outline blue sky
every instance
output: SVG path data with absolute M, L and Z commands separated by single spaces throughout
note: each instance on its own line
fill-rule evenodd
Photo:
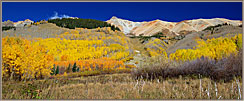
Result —
M 44 19 L 48 19 L 56 15 L 60 17 L 65 16 L 69 16 L 82 18 L 87 19 L 95 19 L 105 21 L 109 19 L 113 16 L 118 16 L 116 17 L 136 21 L 149 21 L 159 19 L 166 21 L 177 22 L 184 20 L 196 19 L 201 18 L 225 18 L 233 20 L 242 20 L 242 2 L 2 2 L 2 9 L 3 21 L 9 20 L 14 21 L 18 21 L 26 19 L 30 19 L 36 21 Z

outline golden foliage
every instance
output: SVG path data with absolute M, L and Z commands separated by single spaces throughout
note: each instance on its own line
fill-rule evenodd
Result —
M 3 66 L 2 70 L 3 76 L 12 77 L 16 77 L 19 79 L 26 79 L 37 78 L 47 76 L 49 76 L 51 71 L 50 69 L 51 65 L 52 67 L 53 57 L 47 54 L 46 53 L 45 48 L 41 46 L 33 44 L 29 41 L 24 39 L 16 38 L 8 38 L 8 37 L 2 39 L 3 43 L 2 45 L 3 51 L 2 49 Z
M 149 40 L 147 44 L 146 45 L 147 48 L 146 49 L 151 57 L 159 56 L 168 57 L 165 49 L 163 48 L 167 47 L 167 44 L 163 41 L 162 41 L 159 39 L 155 39 L 153 40 Z
M 173 60 L 182 60 L 180 61 L 192 60 L 203 57 L 210 57 L 208 58 L 217 60 L 220 59 L 224 57 L 226 57 L 233 53 L 237 53 L 238 51 L 238 47 L 242 46 L 242 34 L 239 34 L 234 37 L 230 38 L 225 38 L 221 37 L 214 39 L 216 38 L 205 40 L 207 41 L 201 40 L 199 40 L 197 41 L 198 45 L 193 49 L 179 49 L 174 53 L 170 54 L 170 59 Z
M 102 58 L 98 59 L 90 59 L 86 60 L 72 61 L 56 61 L 54 62 L 55 66 L 65 67 L 67 69 L 70 64 L 72 66 L 75 62 L 77 66 L 81 71 L 85 71 L 100 70 L 109 70 L 124 69 L 126 68 L 123 62 L 108 58 Z
M 47 38 L 49 39 L 45 39 L 34 42 L 33 44 L 37 44 L 46 48 L 48 56 L 49 55 L 51 55 L 55 57 L 55 60 L 70 60 L 74 61 L 78 60 L 95 59 L 105 57 L 110 57 L 113 59 L 121 59 L 128 56 L 129 54 L 129 53 L 126 48 L 118 44 L 111 44 L 110 46 L 106 46 L 106 44 L 104 44 L 102 40 L 68 40 L 64 39 L 62 40 L 58 38 Z
M 114 37 L 106 36 L 103 32 L 95 33 L 90 33 L 88 37 L 86 37 L 78 31 L 74 30 L 65 33 L 56 36 L 58 37 L 62 36 L 64 38 L 48 38 L 46 39 L 36 38 L 29 40 L 18 38 L 13 37 L 9 38 L 7 37 L 2 39 L 3 41 L 3 65 L 2 63 L 3 69 L 3 77 L 18 77 L 22 79 L 41 78 L 45 76 L 49 76 L 54 63 L 56 62 L 53 61 L 60 62 L 67 67 L 71 63 L 76 63 L 74 62 L 81 63 L 83 61 L 90 61 L 89 63 L 93 65 L 96 64 L 103 64 L 102 68 L 112 68 L 121 69 L 125 68 L 121 60 L 127 58 L 129 55 L 128 41 L 125 37 L 121 37 L 118 35 L 114 35 Z M 85 67 L 88 68 L 93 68 L 91 67 Z M 67 37 L 69 35 L 72 37 Z M 72 40 L 77 39 L 79 40 Z

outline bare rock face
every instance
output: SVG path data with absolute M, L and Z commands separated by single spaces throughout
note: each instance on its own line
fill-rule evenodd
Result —
M 211 19 L 196 19 L 190 20 L 186 20 L 183 22 L 187 24 L 191 27 L 193 27 L 188 29 L 190 30 L 194 29 L 196 31 L 201 31 L 210 26 L 214 26 L 220 24 L 226 23 L 234 26 L 238 26 L 238 25 L 242 24 L 242 21 L 236 20 L 232 20 L 221 18 L 215 18 Z M 176 32 L 182 31 L 180 30 L 176 30 Z
M 2 26 L 5 27 L 13 27 L 14 26 L 14 22 L 9 20 L 7 21 L 2 22 Z
M 177 23 L 172 29 L 172 31 L 176 32 L 177 33 L 178 33 L 183 30 L 192 31 L 197 30 L 186 22 L 184 21 L 181 22 Z
M 16 27 L 23 27 L 27 25 L 31 25 L 30 24 L 35 22 L 28 19 L 25 19 L 27 20 L 15 22 L 14 25 Z
M 5 21 L 2 23 L 3 27 L 6 26 L 19 27 L 23 27 L 27 25 L 31 25 L 30 24 L 35 22 L 29 19 L 25 19 L 27 20 L 15 22 L 8 20 L 9 21 Z
M 144 22 L 135 22 L 131 21 L 118 18 L 114 16 L 109 20 L 105 22 L 111 23 L 110 24 L 115 26 L 119 28 L 123 33 L 124 31 L 124 34 L 129 34 L 130 32 L 133 28 L 138 26 Z
M 146 36 L 150 36 L 155 34 L 159 32 L 164 32 L 164 34 L 171 35 L 171 36 L 184 34 L 187 32 L 196 32 L 201 31 L 210 26 L 214 26 L 220 24 L 226 23 L 234 26 L 238 26 L 242 24 L 242 21 L 238 20 L 231 20 L 222 18 L 204 19 L 200 19 L 186 20 L 179 22 L 170 22 L 159 20 L 155 20 L 147 22 L 135 22 L 118 18 L 114 16 L 109 20 L 107 22 L 109 23 L 116 26 L 117 27 L 123 32 L 126 34 L 131 35 L 139 36 L 140 35 Z
M 137 27 L 132 30 L 131 29 L 131 33 L 135 35 L 136 36 L 142 35 L 147 36 L 151 36 L 159 32 L 165 31 L 165 33 L 166 31 L 168 35 L 170 33 L 167 31 L 171 31 L 171 27 L 172 29 L 174 25 L 174 23 L 162 21 L 160 20 L 155 20 L 153 21 L 152 21 L 142 24 L 141 25 Z

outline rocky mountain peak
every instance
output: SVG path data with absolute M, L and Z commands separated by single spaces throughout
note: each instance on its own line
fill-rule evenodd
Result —
M 119 19 L 115 16 L 112 16 L 111 20 L 112 19 Z
M 205 19 L 202 18 L 189 20 L 185 20 L 178 22 L 173 22 L 163 21 L 159 19 L 158 19 L 151 21 L 145 22 L 147 21 L 139 22 L 135 22 L 123 19 L 121 19 L 115 16 L 114 16 L 109 20 L 107 22 L 118 27 L 123 32 L 126 34 L 133 34 L 137 36 L 138 35 L 142 34 L 148 36 L 155 34 L 159 31 L 163 30 L 167 30 L 166 29 L 177 35 L 182 31 L 201 31 L 210 26 L 219 25 L 217 24 L 222 24 L 226 23 L 234 26 L 238 26 L 242 24 L 242 21 L 238 20 L 231 20 L 223 18 L 219 18 Z

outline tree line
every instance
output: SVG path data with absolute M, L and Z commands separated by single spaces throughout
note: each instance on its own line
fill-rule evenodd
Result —
M 80 19 L 82 18 L 75 19 L 67 18 L 64 18 L 60 19 L 49 19 L 48 21 L 49 23 L 53 23 L 60 27 L 63 27 L 71 29 L 80 28 L 84 28 L 91 29 L 101 27 L 99 28 L 104 27 L 111 27 L 111 29 L 115 31 L 116 30 L 120 31 L 121 30 L 117 27 L 115 27 L 115 26 L 103 21 L 96 20 L 92 19 Z

